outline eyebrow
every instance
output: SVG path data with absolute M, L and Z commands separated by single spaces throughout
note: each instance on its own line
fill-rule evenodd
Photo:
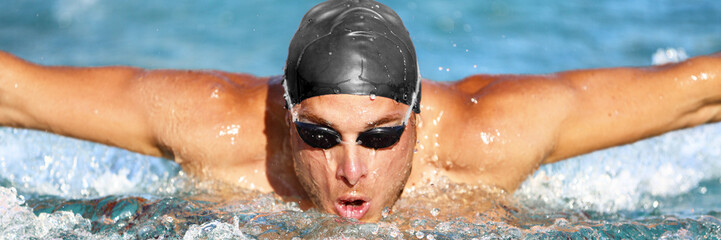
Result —
M 391 113 L 379 119 L 370 122 L 366 124 L 366 129 L 374 128 L 375 127 L 381 125 L 401 119 L 400 114 L 395 113 Z M 317 124 L 321 124 L 334 129 L 336 125 L 330 122 L 323 118 L 312 113 L 301 113 L 299 118 L 307 120 Z
M 366 125 L 366 128 L 370 128 L 385 124 L 391 122 L 399 120 L 402 117 L 398 114 L 391 114 L 384 116 L 384 117 L 371 122 Z
M 325 125 L 325 126 L 333 128 L 336 126 L 325 119 L 318 116 L 312 113 L 301 113 L 299 117 L 299 118 L 306 119 L 314 123 L 319 124 Z

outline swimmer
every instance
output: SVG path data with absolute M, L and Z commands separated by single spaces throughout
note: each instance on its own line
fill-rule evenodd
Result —
M 345 217 L 368 221 L 379 220 L 383 208 L 392 206 L 404 190 L 444 176 L 454 182 L 489 185 L 512 193 L 539 166 L 597 150 L 628 143 L 674 130 L 721 120 L 721 53 L 691 58 L 683 62 L 652 67 L 578 70 L 545 75 L 476 75 L 454 82 L 434 82 L 420 78 L 414 46 L 399 16 L 388 7 L 370 0 L 331 0 L 314 7 L 305 16 L 290 44 L 284 75 L 268 78 L 216 71 L 145 70 L 131 67 L 77 67 L 43 66 L 27 62 L 5 52 L 0 52 L 0 125 L 40 130 L 115 146 L 144 154 L 172 159 L 197 178 L 214 179 L 266 192 L 274 192 L 288 200 Z

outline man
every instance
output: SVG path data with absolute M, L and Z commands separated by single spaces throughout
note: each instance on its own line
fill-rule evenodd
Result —
M 419 79 L 414 48 L 399 17 L 388 7 L 373 1 L 334 0 L 322 3 L 307 13 L 291 43 L 284 77 L 258 78 L 248 75 L 209 71 L 146 70 L 127 67 L 80 68 L 38 66 L 5 53 L 0 54 L 0 125 L 37 129 L 116 146 L 145 154 L 173 159 L 197 177 L 216 179 L 263 191 L 273 191 L 290 200 L 313 205 L 325 211 L 366 221 L 379 219 L 383 207 L 392 206 L 404 189 L 423 183 L 425 179 L 446 177 L 453 181 L 488 185 L 511 191 L 541 165 L 596 150 L 631 142 L 673 130 L 721 120 L 721 54 L 697 57 L 681 63 L 648 68 L 623 68 L 573 71 L 541 76 L 477 75 L 452 83 L 438 83 Z

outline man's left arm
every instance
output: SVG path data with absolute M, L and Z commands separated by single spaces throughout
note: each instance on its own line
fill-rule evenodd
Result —
M 552 81 L 567 86 L 570 101 L 566 106 L 565 116 L 558 126 L 555 146 L 543 163 L 550 163 L 593 151 L 624 144 L 665 133 L 673 130 L 695 126 L 706 123 L 721 121 L 721 52 L 710 55 L 695 57 L 679 63 L 643 68 L 619 68 L 569 71 L 548 76 L 558 81 Z

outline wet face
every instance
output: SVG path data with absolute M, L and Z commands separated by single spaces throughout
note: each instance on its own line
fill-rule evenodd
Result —
M 399 141 L 388 148 L 375 149 L 356 144 L 358 134 L 377 127 L 390 127 L 402 125 L 405 116 L 409 106 L 384 97 L 372 98 L 368 96 L 337 94 L 310 98 L 295 106 L 291 111 L 298 121 L 329 127 L 341 134 L 342 143 L 326 149 L 312 147 L 300 138 L 293 122 L 290 132 L 296 173 L 301 183 L 315 205 L 322 210 L 342 216 L 355 218 L 364 221 L 373 221 L 379 219 L 384 208 L 392 206 L 398 198 L 410 174 L 414 147 L 416 140 L 415 117 L 411 117 Z

